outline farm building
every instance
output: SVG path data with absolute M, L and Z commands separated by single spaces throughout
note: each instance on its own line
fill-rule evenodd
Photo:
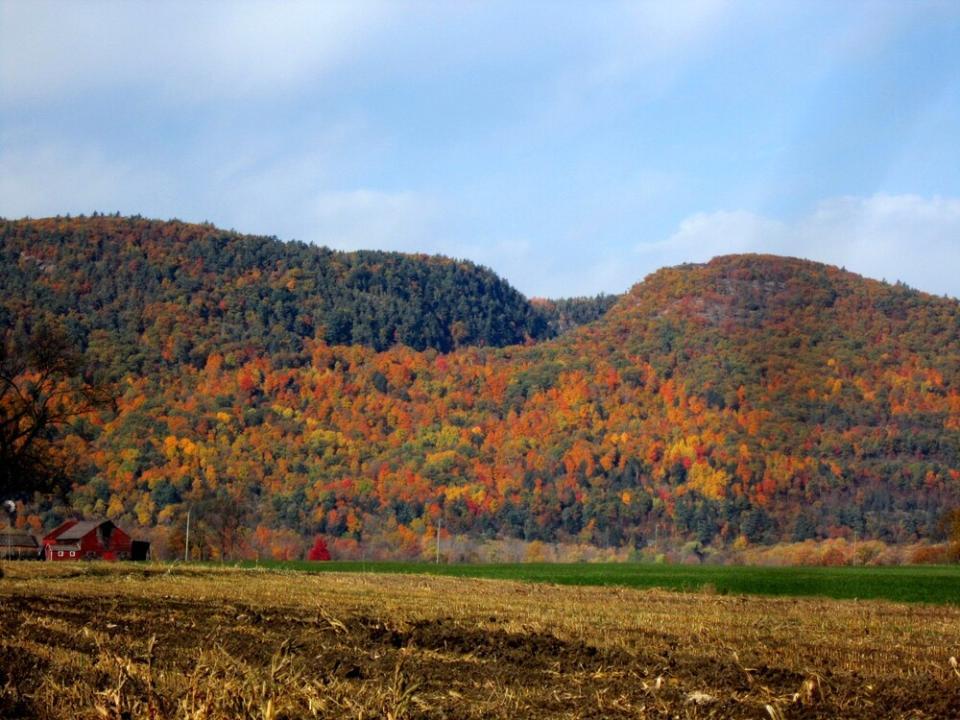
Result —
M 40 546 L 34 536 L 26 531 L 15 529 L 6 529 L 0 532 L 0 558 L 7 559 L 38 559 L 40 555 Z
M 68 520 L 43 538 L 44 553 L 47 560 L 89 560 L 93 559 L 114 560 L 146 560 L 149 550 L 149 543 L 132 540 L 129 535 L 108 520 L 84 521 Z

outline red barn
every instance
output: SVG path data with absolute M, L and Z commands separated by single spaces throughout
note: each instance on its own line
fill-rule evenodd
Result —
M 124 560 L 132 558 L 133 543 L 129 535 L 108 520 L 86 521 L 68 520 L 44 537 L 43 543 L 46 560 L 78 560 L 83 559 Z

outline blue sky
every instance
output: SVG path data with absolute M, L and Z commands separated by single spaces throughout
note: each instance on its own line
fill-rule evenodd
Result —
M 10 218 L 100 211 L 189 220 L 347 249 L 374 248 L 463 256 L 493 268 L 529 296 L 563 296 L 622 291 L 661 266 L 747 250 L 802 256 L 938 293 L 960 296 L 960 8 L 957 2 L 507 2 L 181 3 L 0 1 L 0 215 Z

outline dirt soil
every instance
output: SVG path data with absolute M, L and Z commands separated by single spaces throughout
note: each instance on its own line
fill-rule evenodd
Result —
M 814 600 L 768 599 L 386 575 L 303 575 L 295 573 L 77 565 L 70 568 L 10 563 L 0 589 L 0 718 L 299 718 L 303 717 L 480 718 L 960 718 L 960 672 L 951 658 L 960 655 L 960 610 L 953 608 Z

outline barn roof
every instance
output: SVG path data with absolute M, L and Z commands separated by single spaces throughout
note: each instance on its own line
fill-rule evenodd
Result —
M 11 547 L 22 547 L 37 548 L 38 544 L 36 538 L 32 535 L 24 531 L 16 530 L 5 530 L 0 532 L 0 549 L 5 549 L 8 545 Z
M 53 551 L 76 551 L 80 550 L 80 546 L 78 542 L 77 544 L 54 544 L 48 547 Z
M 62 523 L 43 537 L 43 543 L 46 545 L 54 541 L 61 534 L 77 523 L 79 520 L 71 519 Z
M 79 540 L 105 523 L 110 523 L 110 520 L 100 520 L 96 521 L 89 521 L 79 522 L 55 538 L 58 542 Z

